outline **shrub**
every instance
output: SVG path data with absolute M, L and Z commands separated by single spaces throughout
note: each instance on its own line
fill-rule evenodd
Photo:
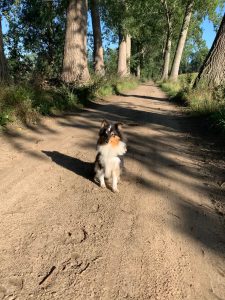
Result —
M 20 120 L 25 124 L 37 121 L 41 115 L 49 115 L 58 112 L 72 110 L 83 107 L 91 100 L 99 96 L 105 96 L 121 92 L 126 89 L 133 88 L 137 85 L 137 80 L 133 78 L 127 78 L 121 79 L 116 76 L 110 76 L 106 77 L 94 77 L 91 83 L 87 85 L 79 86 L 72 84 L 67 85 L 59 83 L 57 86 L 45 85 L 44 87 L 36 84 L 25 84 L 6 86 L 0 87 L 0 126 L 3 126 L 16 119 Z
M 222 128 L 222 130 L 225 130 L 225 86 L 219 86 L 213 90 L 201 87 L 197 89 L 192 89 L 193 83 L 196 77 L 196 73 L 191 74 L 184 74 L 180 75 L 177 82 L 171 82 L 169 81 L 165 82 L 161 82 L 160 85 L 165 92 L 170 96 L 170 100 L 188 107 L 188 111 L 192 114 L 202 116 L 207 116 L 210 123 L 210 125 Z

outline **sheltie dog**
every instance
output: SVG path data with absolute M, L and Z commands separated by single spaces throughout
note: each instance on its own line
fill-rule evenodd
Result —
M 106 187 L 105 183 L 105 179 L 112 181 L 112 192 L 119 192 L 117 185 L 120 178 L 121 170 L 123 166 L 123 156 L 127 150 L 125 141 L 121 131 L 122 125 L 121 123 L 112 124 L 103 119 L 99 133 L 99 137 L 97 143 L 97 153 L 95 161 L 94 172 L 95 170 L 95 175 L 94 180 L 99 183 L 102 188 Z

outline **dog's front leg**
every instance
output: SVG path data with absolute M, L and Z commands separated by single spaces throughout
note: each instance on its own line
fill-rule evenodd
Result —
M 106 187 L 105 182 L 104 176 L 104 172 L 102 171 L 99 177 L 100 185 L 103 189 L 104 188 Z
M 112 174 L 112 189 L 114 193 L 119 192 L 117 185 L 118 183 L 118 175 L 116 171 L 113 171 Z

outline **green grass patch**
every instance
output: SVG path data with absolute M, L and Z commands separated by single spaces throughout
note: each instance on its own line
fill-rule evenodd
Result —
M 49 88 L 45 89 L 24 84 L 24 85 L 1 86 L 0 93 L 0 125 L 3 126 L 10 122 L 17 120 L 19 120 L 25 124 L 36 122 L 40 117 L 42 115 L 49 115 L 59 111 L 68 110 L 83 106 L 80 102 L 76 93 L 75 93 L 69 88 L 65 86 L 62 86 L 58 88 Z
M 120 78 L 116 76 L 115 76 L 107 78 L 101 80 L 103 81 L 99 84 L 99 86 L 96 90 L 95 95 L 100 97 L 109 96 L 114 94 L 118 94 L 123 92 L 127 90 L 136 88 L 138 86 L 139 82 L 137 79 L 137 78 L 130 76 L 131 77 Z
M 167 81 L 166 82 L 162 82 L 161 81 L 160 86 L 164 92 L 165 91 L 168 95 L 170 97 L 174 97 L 179 91 L 180 93 L 181 87 L 179 82 L 172 83 L 174 82 Z
M 138 81 L 134 77 L 121 79 L 115 76 L 110 78 L 105 77 L 103 78 L 95 78 L 89 85 L 79 86 L 59 84 L 58 86 L 46 86 L 45 88 L 28 84 L 21 83 L 20 85 L 2 86 L 0 88 L 0 126 L 5 126 L 7 123 L 19 120 L 25 124 L 37 122 L 41 115 L 50 115 L 64 111 L 72 111 L 86 106 L 89 101 L 97 98 L 95 97 L 112 95 L 125 90 L 134 88 L 138 85 Z
M 196 73 L 192 74 L 184 74 L 179 76 L 177 82 L 173 82 L 169 81 L 165 82 L 159 82 L 160 87 L 169 95 L 171 101 L 187 106 L 187 110 L 190 114 L 201 117 L 204 116 L 209 123 L 209 127 L 211 126 L 219 128 L 225 131 L 225 86 L 221 86 L 213 90 L 205 88 L 193 89 L 192 86 L 197 74 Z
M 124 91 L 136 88 L 137 87 L 139 82 L 138 81 L 136 78 L 132 77 L 128 78 L 126 78 L 122 80 L 118 81 L 117 85 L 116 83 L 116 88 L 119 93 L 122 93 Z

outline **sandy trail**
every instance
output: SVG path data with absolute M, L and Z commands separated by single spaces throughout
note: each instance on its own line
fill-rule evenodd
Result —
M 45 118 L 40 126 L 23 129 L 12 129 L 1 135 L 0 142 L 0 299 L 58 299 L 62 300 L 113 299 L 160 299 L 225 299 L 225 236 L 224 217 L 217 213 L 220 201 L 224 200 L 224 190 L 214 182 L 214 170 L 190 135 L 190 120 L 182 114 L 177 107 L 167 102 L 166 97 L 154 84 L 148 83 L 122 95 L 108 98 L 106 102 L 94 104 L 83 112 L 56 118 Z M 108 189 L 102 190 L 92 180 L 91 175 L 92 163 L 95 157 L 95 147 L 99 125 L 103 118 L 114 121 L 123 121 L 125 125 L 124 130 L 128 138 L 128 152 L 125 162 L 127 172 L 119 186 L 120 194 L 115 194 Z M 219 168 L 224 169 L 224 161 L 219 161 Z

